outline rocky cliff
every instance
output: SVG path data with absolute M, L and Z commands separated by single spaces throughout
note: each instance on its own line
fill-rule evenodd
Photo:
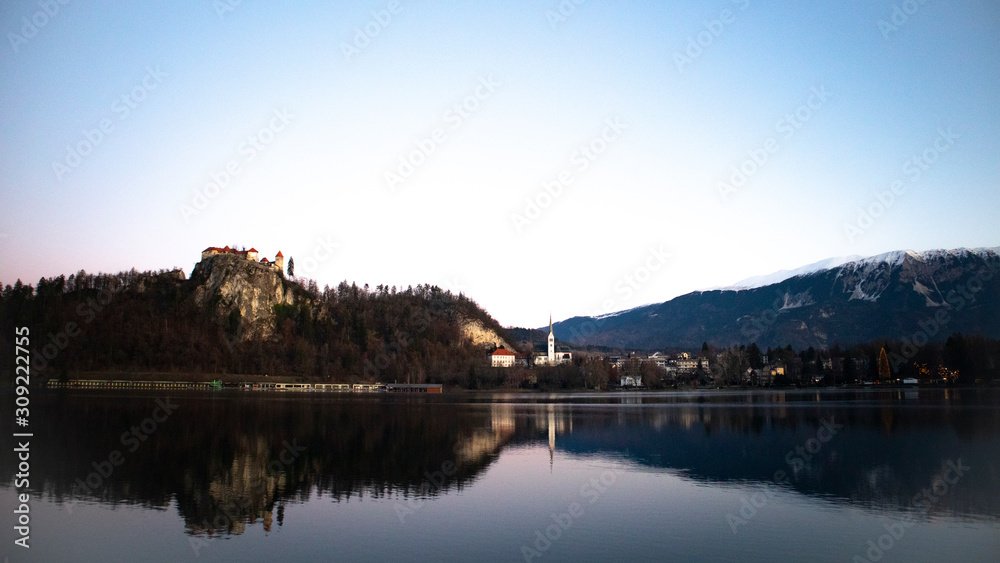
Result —
M 461 318 L 459 322 L 462 332 L 466 338 L 470 340 L 473 345 L 491 345 L 504 348 L 511 351 L 515 350 L 495 330 L 485 327 L 481 321 L 473 319 Z
M 237 256 L 219 254 L 205 259 L 196 264 L 190 280 L 196 285 L 192 297 L 195 304 L 214 316 L 217 321 L 231 329 L 239 340 L 270 339 L 276 331 L 275 305 L 291 305 L 295 303 L 293 289 L 278 271 Z

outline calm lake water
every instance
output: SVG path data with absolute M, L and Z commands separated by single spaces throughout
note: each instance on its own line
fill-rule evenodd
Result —
M 1000 390 L 879 390 L 585 394 L 448 394 L 437 396 L 245 392 L 187 393 L 40 392 L 32 396 L 30 485 L 32 489 L 30 551 L 13 546 L 16 460 L 5 445 L 0 470 L 5 555 L 11 561 L 888 561 L 999 561 L 1000 551 Z

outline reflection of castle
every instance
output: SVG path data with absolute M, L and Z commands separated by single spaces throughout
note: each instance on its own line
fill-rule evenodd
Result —
M 228 245 L 222 248 L 216 247 L 209 247 L 201 252 L 202 260 L 218 254 L 229 254 L 244 258 L 250 261 L 257 262 L 258 251 L 254 248 L 241 250 L 234 248 L 230 248 Z M 264 257 L 260 259 L 259 264 L 281 271 L 283 270 L 283 255 L 279 249 L 273 262 Z
M 548 336 L 548 349 L 547 354 L 536 354 L 534 361 L 534 365 L 556 365 L 570 362 L 572 358 L 572 353 L 565 351 L 556 352 L 555 340 L 552 323 L 551 314 L 550 316 L 550 332 Z

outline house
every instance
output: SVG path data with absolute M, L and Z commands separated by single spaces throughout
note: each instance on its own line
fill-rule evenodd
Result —
M 624 375 L 620 377 L 620 386 L 624 388 L 625 387 L 641 387 L 643 383 L 642 382 L 642 375 L 633 376 L 629 375 Z
M 676 360 L 677 367 L 679 371 L 688 372 L 692 372 L 692 373 L 698 369 L 700 363 L 704 371 L 710 371 L 709 360 L 706 358 L 689 358 L 680 358 Z
M 515 363 L 516 355 L 513 353 L 503 348 L 499 348 L 491 354 L 491 367 L 512 367 Z
M 659 352 L 654 353 L 644 360 L 655 364 L 659 369 L 666 371 L 670 363 L 668 356 L 663 354 Z

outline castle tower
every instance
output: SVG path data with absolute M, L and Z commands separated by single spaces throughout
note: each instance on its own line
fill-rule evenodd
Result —
M 553 329 L 552 318 L 550 313 L 550 332 L 548 336 L 548 361 L 549 365 L 555 365 L 555 339 Z
M 284 272 L 284 267 L 283 265 L 284 259 L 283 255 L 279 249 L 275 257 L 275 263 L 279 271 Z

